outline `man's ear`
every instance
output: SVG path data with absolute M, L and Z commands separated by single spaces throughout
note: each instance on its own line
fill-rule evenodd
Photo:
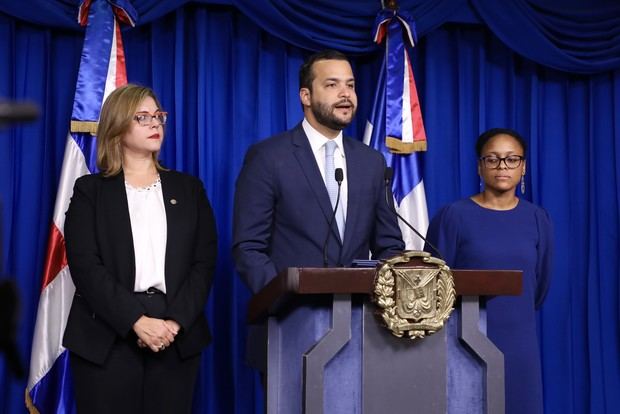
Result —
M 311 91 L 307 88 L 301 88 L 299 91 L 300 100 L 303 106 L 309 106 L 311 105 L 310 101 L 310 97 Z

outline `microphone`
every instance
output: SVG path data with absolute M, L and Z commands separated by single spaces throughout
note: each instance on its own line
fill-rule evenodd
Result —
M 338 194 L 336 206 L 338 203 L 340 194 L 340 190 L 343 179 L 344 179 L 343 172 L 342 168 L 336 168 L 335 171 L 335 180 L 337 181 L 338 185 Z
M 385 199 L 388 206 L 393 213 L 409 228 L 430 247 L 439 259 L 443 260 L 442 256 L 438 249 L 429 241 L 416 229 L 404 218 L 398 213 L 394 205 L 390 201 L 390 194 L 391 196 L 390 186 L 393 175 L 393 168 L 389 167 L 386 167 L 384 175 L 385 185 Z
M 0 102 L 0 126 L 14 122 L 27 122 L 35 120 L 39 114 L 39 109 L 34 103 L 20 103 L 8 102 Z
M 335 168 L 335 179 L 338 185 L 338 189 L 336 201 L 334 209 L 331 217 L 329 221 L 328 231 L 323 245 L 323 261 L 324 267 L 328 267 L 327 249 L 330 235 L 335 218 L 339 203 L 341 190 L 341 185 L 344 178 L 343 172 L 342 168 Z

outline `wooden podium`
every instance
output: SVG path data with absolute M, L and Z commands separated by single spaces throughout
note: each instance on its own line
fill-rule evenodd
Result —
M 485 318 L 480 318 L 480 296 L 521 294 L 522 280 L 521 271 L 479 270 L 452 270 L 456 293 L 460 297 L 446 326 L 438 332 L 422 339 L 412 340 L 394 337 L 376 317 L 377 307 L 370 301 L 375 273 L 375 268 L 290 268 L 274 279 L 253 297 L 249 304 L 248 319 L 250 326 L 249 350 L 266 376 L 266 410 L 268 414 L 333 414 L 361 413 L 366 414 L 418 413 L 426 414 L 456 412 L 504 413 L 504 370 L 503 355 L 479 328 L 485 326 Z M 477 388 L 469 378 L 477 374 L 481 377 Z M 478 362 L 478 367 L 471 366 L 468 356 Z

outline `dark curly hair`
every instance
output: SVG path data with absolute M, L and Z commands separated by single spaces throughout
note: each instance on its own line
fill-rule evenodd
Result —
M 527 145 L 525 141 L 521 135 L 515 131 L 511 129 L 505 128 L 492 128 L 482 133 L 477 140 L 475 148 L 478 157 L 482 156 L 482 151 L 485 145 L 494 137 L 498 135 L 508 135 L 514 138 L 519 144 L 523 148 L 524 156 L 527 149 Z

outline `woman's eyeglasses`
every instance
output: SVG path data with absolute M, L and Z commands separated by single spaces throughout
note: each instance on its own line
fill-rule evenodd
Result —
M 155 120 L 161 125 L 165 125 L 167 120 L 168 112 L 157 112 L 153 114 L 146 112 L 140 112 L 135 114 L 133 119 L 137 121 L 141 126 L 148 126 L 152 125 L 153 120 Z
M 514 169 L 519 167 L 524 159 L 523 156 L 512 155 L 507 157 L 485 156 L 479 158 L 487 169 L 496 169 L 500 167 L 502 160 L 508 169 Z

